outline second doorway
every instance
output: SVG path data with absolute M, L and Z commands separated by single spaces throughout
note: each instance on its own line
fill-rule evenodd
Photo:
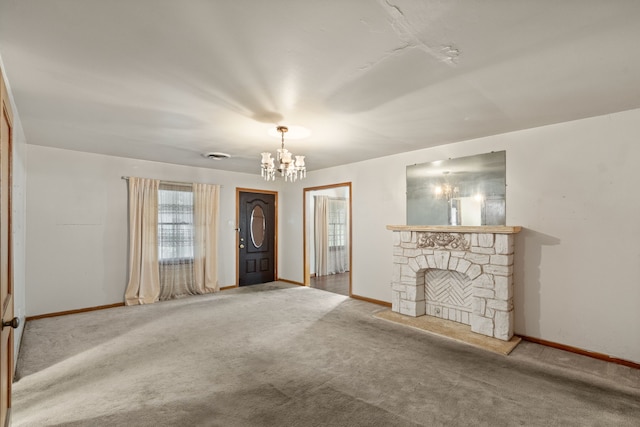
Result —
M 351 183 L 341 183 L 323 186 L 304 188 L 304 285 L 344 295 L 351 296 L 351 273 Z

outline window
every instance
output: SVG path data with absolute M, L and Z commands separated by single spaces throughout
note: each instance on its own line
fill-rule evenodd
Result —
M 346 247 L 346 236 L 347 214 L 347 204 L 346 200 L 332 198 L 328 200 L 328 242 L 329 248 L 342 247 Z
M 194 223 L 193 194 L 191 186 L 184 186 L 161 183 L 158 193 L 158 230 L 159 262 L 173 262 L 190 260 L 194 259 Z
M 125 297 L 127 305 L 152 303 L 158 300 L 165 300 L 182 296 L 214 292 L 218 290 L 217 275 L 217 243 L 218 207 L 220 186 L 200 183 L 169 183 L 154 179 L 129 177 L 130 271 Z

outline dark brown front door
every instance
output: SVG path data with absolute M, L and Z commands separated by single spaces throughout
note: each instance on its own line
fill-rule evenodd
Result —
M 7 91 L 0 71 L 0 221 L 0 307 L 2 324 L 0 346 L 0 426 L 9 425 L 11 401 L 11 386 L 13 375 L 13 328 L 18 327 L 18 319 L 14 318 L 13 289 L 11 266 L 11 239 L 10 235 L 11 227 L 11 166 L 12 118 Z
M 276 280 L 276 202 L 276 193 L 243 191 L 239 190 L 238 195 L 239 218 L 238 243 L 238 258 L 239 262 L 238 285 L 243 286 L 269 282 Z

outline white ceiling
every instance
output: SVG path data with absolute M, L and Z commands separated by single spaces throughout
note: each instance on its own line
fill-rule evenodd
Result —
M 276 151 L 280 140 L 266 133 L 278 124 L 305 126 L 313 132 L 309 138 L 297 140 L 285 138 L 287 149 L 306 156 L 309 171 L 483 136 L 610 113 L 640 107 L 640 1 L 636 0 L 237 0 L 126 0 L 0 0 L 0 50 L 29 144 L 33 144 L 181 164 L 256 173 L 261 151 Z M 227 161 L 204 160 L 201 153 L 220 150 L 234 156 Z

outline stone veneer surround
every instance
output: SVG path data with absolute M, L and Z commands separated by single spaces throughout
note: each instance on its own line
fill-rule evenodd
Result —
M 520 231 L 521 227 L 493 226 L 386 226 L 393 232 L 392 310 L 401 314 L 417 317 L 427 314 L 470 325 L 473 332 L 508 341 L 513 335 L 513 288 L 514 234 Z M 429 288 L 424 278 L 438 278 L 441 289 Z M 427 293 L 433 297 L 437 294 L 450 295 L 442 300 L 427 300 Z

